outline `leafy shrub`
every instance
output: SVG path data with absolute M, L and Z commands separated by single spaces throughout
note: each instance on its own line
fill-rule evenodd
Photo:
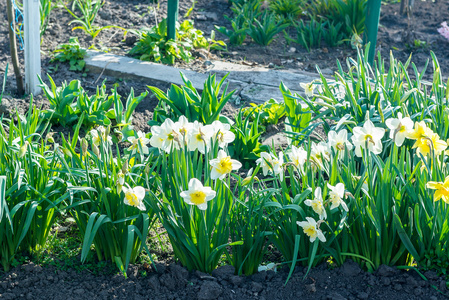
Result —
M 269 2 L 269 6 L 270 10 L 283 17 L 287 19 L 291 19 L 294 20 L 298 18 L 302 13 L 304 9 L 305 4 L 303 0 L 272 0 Z
M 96 94 L 90 96 L 83 89 L 79 80 L 74 80 L 69 83 L 63 82 L 61 87 L 58 88 L 49 74 L 50 87 L 44 83 L 40 77 L 39 77 L 45 96 L 50 102 L 50 108 L 42 112 L 45 117 L 51 120 L 52 123 L 67 126 L 73 125 L 84 114 L 84 125 L 89 129 L 95 125 L 102 125 L 107 126 L 112 124 L 111 120 L 116 120 L 116 126 L 120 129 L 127 127 L 128 131 L 132 116 L 137 105 L 146 97 L 147 92 L 143 93 L 139 97 L 135 97 L 132 89 L 128 98 L 125 112 L 123 109 L 123 105 L 120 100 L 120 96 L 117 93 L 117 85 L 112 91 L 112 95 L 107 95 L 105 81 L 102 86 L 97 88 Z
M 253 120 L 254 114 L 259 114 L 259 121 L 264 125 L 272 124 L 274 125 L 278 124 L 280 119 L 286 115 L 285 107 L 285 103 L 278 103 L 275 99 L 271 99 L 260 105 L 253 104 L 255 103 L 250 103 L 251 107 L 244 108 L 243 111 L 246 118 L 249 114 Z
M 44 245 L 54 222 L 59 207 L 66 198 L 66 185 L 59 177 L 60 167 L 55 152 L 50 148 L 45 137 L 48 128 L 43 119 L 39 117 L 39 110 L 31 105 L 26 115 L 17 115 L 18 123 L 1 119 L 0 124 L 0 262 L 4 270 L 8 271 L 12 263 L 16 260 L 19 253 L 32 253 Z
M 317 48 L 321 46 L 323 31 L 323 23 L 314 19 L 310 21 L 305 23 L 302 19 L 294 25 L 297 32 L 297 36 L 296 40 L 286 36 L 286 39 L 301 45 L 309 52 L 313 48 Z
M 52 63 L 57 61 L 62 62 L 69 62 L 70 66 L 69 70 L 74 71 L 83 71 L 85 64 L 84 57 L 86 53 L 86 49 L 81 48 L 78 41 L 78 37 L 70 37 L 69 42 L 65 44 L 58 45 L 57 49 L 53 53 L 55 54 L 51 61 Z
M 240 109 L 238 114 L 235 119 L 235 122 L 231 128 L 235 135 L 235 140 L 233 144 L 229 145 L 228 149 L 231 156 L 242 162 L 245 168 L 250 168 L 254 161 L 259 158 L 259 153 L 263 151 L 266 147 L 261 145 L 260 137 L 264 131 L 259 130 L 259 126 L 260 112 L 250 112 L 247 117 L 244 116 L 243 109 Z
M 141 60 L 148 61 L 161 62 L 167 64 L 174 64 L 176 60 L 182 60 L 188 62 L 192 59 L 192 55 L 190 51 L 194 49 L 213 49 L 222 50 L 227 45 L 222 41 L 215 41 L 213 32 L 210 39 L 205 38 L 202 31 L 195 29 L 191 20 L 185 20 L 182 24 L 176 26 L 176 40 L 166 40 L 167 24 L 167 20 L 163 19 L 158 25 L 148 29 L 144 29 L 137 31 L 131 31 L 140 37 L 137 43 L 130 51 L 129 54 L 134 57 L 137 57 Z
M 261 15 L 260 19 L 254 19 L 253 23 L 250 24 L 247 32 L 256 43 L 262 45 L 267 46 L 273 41 L 275 36 L 289 26 L 288 24 L 282 24 L 282 21 L 276 21 L 275 15 L 266 11 Z
M 181 73 L 180 73 L 185 85 L 181 87 L 173 84 L 166 93 L 155 87 L 148 87 L 156 96 L 160 101 L 154 111 L 153 120 L 148 124 L 160 124 L 166 119 L 177 119 L 184 115 L 190 122 L 199 121 L 205 124 L 210 124 L 214 121 L 220 119 L 227 119 L 220 115 L 224 106 L 231 98 L 235 91 L 227 92 L 228 85 L 227 84 L 222 93 L 221 91 L 227 75 L 222 78 L 218 83 L 215 79 L 215 75 L 210 75 L 204 84 L 203 92 L 200 95 L 191 82 Z M 228 124 L 231 121 L 225 120 Z
M 246 37 L 248 25 L 247 24 L 247 20 L 244 15 L 239 15 L 234 18 L 235 19 L 230 19 L 229 17 L 225 16 L 225 18 L 231 22 L 232 30 L 230 30 L 223 26 L 220 27 L 216 26 L 215 27 L 219 32 L 229 37 L 231 45 L 241 45 L 244 41 Z

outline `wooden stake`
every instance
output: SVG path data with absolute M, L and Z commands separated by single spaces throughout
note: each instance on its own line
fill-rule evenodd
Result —
M 37 75 L 41 75 L 40 43 L 40 23 L 39 0 L 24 0 L 24 35 L 25 57 L 25 87 L 27 93 L 31 93 L 35 95 L 41 92 Z
M 12 4 L 12 0 L 7 0 L 7 12 L 9 32 L 10 44 L 10 52 L 14 71 L 16 79 L 18 96 L 22 96 L 24 93 L 23 78 L 21 73 L 20 68 L 17 52 L 17 45 L 16 40 L 15 27 L 14 12 Z

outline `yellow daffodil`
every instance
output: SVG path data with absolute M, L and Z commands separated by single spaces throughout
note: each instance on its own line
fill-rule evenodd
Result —
M 422 139 L 417 140 L 413 146 L 413 148 L 417 148 L 417 153 L 418 155 L 422 154 L 423 156 L 427 156 L 431 151 L 432 150 L 434 151 L 435 155 L 438 155 L 445 150 L 446 150 L 447 146 L 446 142 L 440 139 L 440 138 L 437 134 L 432 132 L 426 137 L 420 138 Z
M 406 136 L 407 138 L 420 141 L 421 139 L 429 136 L 429 135 L 434 132 L 429 128 L 426 125 L 424 121 L 420 121 L 422 122 L 415 122 L 415 126 L 414 126 L 413 130 L 409 131 L 407 135 Z
M 444 181 L 445 182 L 428 182 L 426 185 L 427 188 L 436 190 L 434 196 L 434 200 L 435 202 L 441 199 L 446 203 L 449 204 L 449 176 L 447 176 Z

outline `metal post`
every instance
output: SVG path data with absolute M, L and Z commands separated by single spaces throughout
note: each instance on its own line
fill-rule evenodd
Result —
M 369 63 L 372 65 L 374 61 L 375 52 L 377 41 L 378 28 L 379 24 L 380 12 L 381 4 L 381 0 L 368 0 L 365 25 L 366 25 L 366 31 L 364 36 L 364 40 L 365 44 L 370 43 L 370 46 L 368 58 Z
M 178 17 L 178 12 L 179 0 L 168 0 L 167 9 L 168 7 L 167 14 L 167 40 L 171 39 L 175 40 L 176 38 L 176 24 Z
M 40 43 L 40 23 L 39 0 L 24 0 L 23 7 L 24 5 L 24 39 L 25 71 L 25 88 L 27 93 L 31 93 L 35 95 L 40 93 L 41 89 L 38 85 L 39 83 L 37 75 L 41 75 Z

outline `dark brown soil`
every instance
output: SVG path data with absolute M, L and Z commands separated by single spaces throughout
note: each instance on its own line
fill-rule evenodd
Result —
M 112 275 L 106 270 L 93 274 L 88 271 L 63 270 L 56 267 L 42 267 L 31 263 L 19 266 L 7 273 L 0 273 L 0 299 L 210 299 L 433 299 L 448 299 L 442 293 L 449 294 L 444 279 L 429 271 L 424 274 L 429 281 L 425 281 L 414 271 L 403 271 L 383 266 L 372 275 L 363 271 L 354 263 L 348 260 L 342 267 L 331 269 L 324 265 L 314 268 L 307 278 L 303 280 L 305 270 L 299 266 L 288 283 L 284 286 L 287 276 L 287 268 L 280 267 L 277 273 L 270 271 L 247 277 L 236 277 L 232 268 L 228 266 L 219 268 L 211 275 L 188 271 L 175 264 L 159 264 L 157 273 L 150 267 L 139 266 L 131 267 L 127 279 L 119 275 Z M 440 0 L 436 3 L 429 1 L 416 1 L 414 13 L 411 18 L 398 15 L 399 4 L 384 5 L 382 9 L 378 48 L 384 58 L 388 58 L 390 49 L 397 58 L 405 61 L 413 52 L 413 60 L 420 70 L 429 58 L 429 49 L 433 50 L 439 59 L 443 73 L 449 71 L 449 42 L 439 35 L 436 30 L 440 23 L 449 20 L 449 2 Z M 221 59 L 239 63 L 269 65 L 282 69 L 294 68 L 314 72 L 316 63 L 328 76 L 336 70 L 335 60 L 343 61 L 349 56 L 355 56 L 355 51 L 348 47 L 314 49 L 309 53 L 297 45 L 288 45 L 280 35 L 269 47 L 262 47 L 247 40 L 243 46 L 231 47 L 225 52 L 218 52 L 209 57 L 204 57 L 189 65 L 177 65 L 202 72 L 204 59 Z M 149 27 L 166 16 L 166 0 L 159 1 L 159 5 L 149 1 L 109 0 L 104 6 L 97 19 L 100 25 L 117 25 L 127 28 Z M 56 64 L 50 64 L 51 53 L 59 44 L 68 42 L 70 36 L 78 36 L 83 47 L 89 47 L 93 42 L 78 30 L 71 31 L 74 25 L 68 25 L 71 16 L 62 9 L 57 8 L 52 13 L 49 26 L 42 44 L 42 75 L 52 71 Z M 65 80 L 80 79 L 84 88 L 93 92 L 98 84 L 106 78 L 109 89 L 116 81 L 120 84 L 119 93 L 126 97 L 132 87 L 138 95 L 146 90 L 146 86 L 156 84 L 151 82 L 134 82 L 108 77 L 69 71 L 66 65 L 60 64 L 57 71 L 50 74 L 58 85 Z M 196 27 L 209 34 L 215 24 L 229 26 L 223 15 L 231 15 L 230 4 L 224 0 L 198 0 L 192 14 Z M 114 30 L 101 32 L 96 41 L 97 47 L 107 47 L 110 52 L 124 55 L 132 46 L 131 39 L 128 34 L 128 43 L 124 42 L 122 31 Z M 20 98 L 16 96 L 16 85 L 14 75 L 10 64 L 6 91 L 0 113 L 12 113 L 16 106 L 21 112 L 28 108 L 29 97 Z M 0 4 L 0 15 L 4 21 L 0 31 L 0 73 L 3 74 L 10 60 L 8 32 L 6 18 L 6 4 L 4 0 Z M 149 131 L 148 121 L 158 100 L 150 94 L 137 108 L 133 122 L 137 129 Z M 193 0 L 180 1 L 180 17 L 191 7 Z M 39 106 L 48 107 L 48 101 L 41 96 L 37 96 L 35 101 Z M 429 47 L 419 48 L 406 46 L 415 44 L 415 40 L 425 41 Z M 236 108 L 229 104 L 225 109 L 226 115 L 232 115 Z M 158 84 L 159 88 L 165 90 L 170 86 Z M 64 128 L 54 128 L 55 131 L 65 132 Z M 201 20 L 200 14 L 207 15 L 206 20 Z M 23 52 L 19 58 L 23 65 Z M 226 39 L 218 33 L 217 38 Z
M 288 270 L 286 266 L 276 273 L 272 271 L 258 273 L 249 277 L 235 276 L 233 267 L 225 266 L 214 270 L 211 275 L 195 271 L 190 272 L 176 264 L 165 265 L 157 264 L 157 271 L 131 266 L 128 272 L 128 279 L 120 275 L 101 275 L 88 272 L 64 271 L 51 267 L 45 268 L 31 263 L 20 266 L 5 274 L 0 274 L 0 299 L 63 299 L 67 300 L 96 299 L 208 299 L 326 299 L 338 300 L 349 299 L 377 299 L 416 300 L 427 299 L 431 300 L 448 299 L 440 291 L 448 293 L 444 281 L 431 271 L 424 274 L 429 280 L 425 281 L 414 271 L 402 271 L 383 265 L 373 274 L 363 272 L 355 262 L 347 261 L 343 266 L 332 270 L 325 265 L 318 266 L 304 279 L 305 269 L 298 266 L 289 281 L 285 286 Z

